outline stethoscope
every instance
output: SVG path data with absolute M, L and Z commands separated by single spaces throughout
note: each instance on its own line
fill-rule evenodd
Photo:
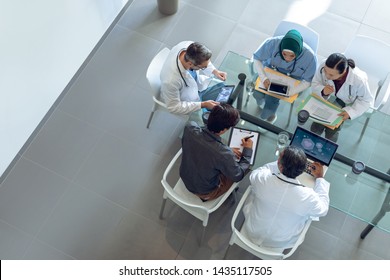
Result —
M 176 59 L 176 63 L 178 71 L 186 87 L 190 87 L 189 86 L 183 76 L 181 71 L 179 67 L 179 55 L 182 54 L 180 53 L 186 49 L 181 49 L 178 53 Z
M 278 178 L 278 179 L 282 181 L 293 185 L 305 187 L 303 184 L 299 184 L 294 182 L 291 182 L 280 177 L 276 174 L 274 173 L 271 174 L 275 176 Z
M 297 58 L 295 58 L 294 61 L 292 70 L 285 74 L 288 76 L 290 76 L 292 72 L 293 73 L 294 71 L 296 66 Z M 272 65 L 271 68 L 279 72 L 281 72 L 276 66 Z M 279 54 L 282 58 L 281 52 L 280 54 L 280 51 L 279 51 L 275 53 L 274 58 Z

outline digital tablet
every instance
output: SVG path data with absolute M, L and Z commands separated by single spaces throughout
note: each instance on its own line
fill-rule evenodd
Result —
M 268 89 L 269 92 L 281 95 L 288 96 L 289 94 L 289 87 L 288 85 L 277 82 L 273 82 L 271 81 L 269 86 Z
M 229 99 L 229 98 L 233 92 L 235 87 L 234 85 L 227 85 L 221 88 L 219 93 L 215 101 L 223 103 L 227 103 Z

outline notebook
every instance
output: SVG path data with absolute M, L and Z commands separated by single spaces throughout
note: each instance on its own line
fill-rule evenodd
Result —
M 298 147 L 303 149 L 310 163 L 316 161 L 322 164 L 324 169 L 324 176 L 338 148 L 338 144 L 335 143 L 312 132 L 303 128 L 298 126 L 296 129 L 291 141 L 290 146 Z M 304 185 L 308 187 L 314 187 L 315 182 L 315 178 L 311 175 L 305 172 L 296 178 Z
M 234 126 L 231 130 L 230 137 L 229 136 L 228 146 L 232 148 L 239 147 L 242 152 L 243 148 L 241 145 L 242 141 L 241 139 L 245 138 L 246 137 L 250 137 L 253 142 L 252 150 L 253 150 L 252 156 L 250 161 L 250 165 L 253 166 L 255 162 L 256 154 L 259 141 L 260 137 L 260 133 L 257 131 L 251 130 L 235 127 Z
M 229 98 L 233 92 L 235 87 L 234 85 L 226 85 L 221 88 L 219 93 L 215 101 L 223 103 L 227 103 L 229 99 Z

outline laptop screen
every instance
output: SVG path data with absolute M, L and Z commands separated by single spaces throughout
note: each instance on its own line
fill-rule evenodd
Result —
M 338 144 L 335 143 L 312 132 L 300 127 L 297 127 L 290 144 L 292 146 L 298 147 L 303 149 L 307 157 L 313 161 L 317 161 L 324 165 L 329 166 L 338 148 Z

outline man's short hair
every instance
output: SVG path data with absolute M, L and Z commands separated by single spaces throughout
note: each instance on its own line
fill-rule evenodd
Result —
M 233 107 L 230 105 L 225 103 L 221 103 L 221 104 L 214 106 L 209 115 L 207 123 L 207 128 L 211 131 L 215 133 L 218 133 L 223 130 L 227 128 L 227 129 L 234 126 L 239 122 L 240 116 L 238 110 Z
M 185 56 L 185 60 L 191 62 L 195 65 L 200 65 L 211 58 L 212 54 L 211 50 L 206 47 L 206 46 L 202 44 L 197 42 L 194 42 L 188 46 L 186 52 Z
M 306 154 L 304 153 L 303 149 L 297 147 L 291 146 L 287 146 L 283 151 L 281 155 L 280 162 L 283 168 L 282 169 L 282 174 L 283 174 L 289 178 L 295 178 L 302 174 L 305 168 L 305 167 L 307 160 Z

